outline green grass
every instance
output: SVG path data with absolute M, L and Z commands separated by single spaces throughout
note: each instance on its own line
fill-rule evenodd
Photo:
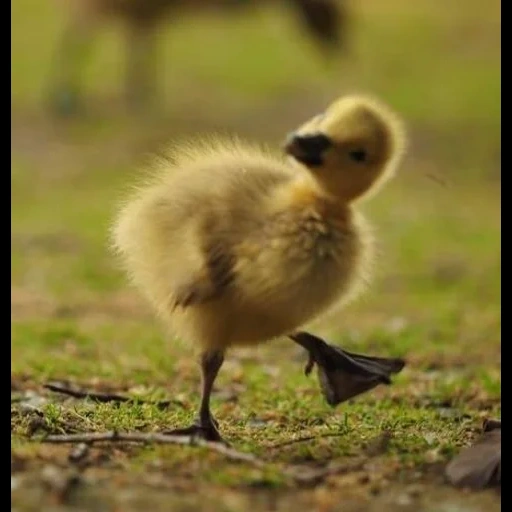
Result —
M 198 403 L 199 372 L 191 348 L 169 340 L 143 300 L 129 287 L 108 249 L 107 231 L 116 203 L 150 154 L 174 136 L 213 130 L 227 130 L 277 146 L 286 132 L 345 90 L 365 90 L 391 103 L 406 118 L 410 134 L 409 155 L 394 182 L 363 207 L 377 231 L 380 251 L 373 286 L 339 318 L 317 326 L 317 332 L 354 351 L 406 357 L 409 364 L 390 387 L 381 387 L 333 410 L 323 402 L 315 376 L 304 377 L 302 354 L 287 340 L 231 353 L 219 376 L 212 404 L 225 436 L 238 449 L 253 453 L 269 463 L 265 469 L 228 461 L 220 455 L 191 447 L 101 447 L 93 450 L 91 466 L 81 472 L 87 482 L 63 504 L 135 510 L 290 510 L 336 510 L 342 500 L 346 510 L 397 510 L 397 502 L 416 484 L 423 486 L 410 505 L 425 512 L 440 503 L 473 510 L 498 510 L 499 498 L 494 494 L 470 495 L 442 487 L 439 466 L 474 438 L 483 418 L 501 415 L 501 380 L 500 29 L 500 3 L 466 2 L 463 12 L 456 2 L 359 1 L 351 55 L 326 66 L 279 8 L 256 10 L 251 16 L 182 18 L 161 37 L 161 81 L 165 105 L 158 117 L 133 118 L 124 111 L 120 100 L 122 46 L 119 32 L 101 34 L 85 77 L 89 115 L 81 121 L 56 122 L 43 109 L 53 49 L 65 16 L 49 2 L 19 0 L 12 5 L 11 376 L 17 398 L 11 405 L 12 459 L 23 468 L 12 474 L 23 479 L 13 495 L 18 510 L 33 510 L 53 497 L 42 483 L 45 465 L 67 466 L 69 447 L 43 445 L 31 439 L 49 433 L 118 430 L 155 431 L 189 422 Z M 314 466 L 353 461 L 385 430 L 394 433 L 388 447 L 363 471 L 333 477 L 310 489 L 300 488 L 281 473 L 286 464 Z M 113 390 L 144 399 L 177 399 L 167 411 L 149 404 L 99 404 L 86 400 L 65 400 L 41 388 L 44 381 L 67 378 L 85 387 Z M 45 397 L 32 409 L 23 406 L 27 389 Z M 282 442 L 311 436 L 316 439 L 277 447 Z

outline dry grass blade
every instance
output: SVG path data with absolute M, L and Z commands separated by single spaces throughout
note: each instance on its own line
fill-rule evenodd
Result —
M 154 405 L 161 409 L 165 409 L 171 405 L 183 405 L 178 401 L 165 400 L 159 401 L 147 401 L 111 393 L 99 393 L 72 388 L 67 385 L 63 385 L 58 383 L 49 383 L 44 385 L 45 388 L 49 390 L 76 398 L 88 398 L 103 403 L 116 402 L 120 403 L 129 402 L 136 402 Z

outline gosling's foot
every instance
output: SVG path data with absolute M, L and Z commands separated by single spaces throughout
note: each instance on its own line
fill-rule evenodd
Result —
M 397 358 L 384 358 L 356 354 L 345 351 L 338 347 L 327 343 L 323 340 L 306 332 L 300 332 L 289 336 L 296 342 L 306 349 L 310 355 L 304 371 L 308 376 L 316 363 L 318 376 L 322 392 L 326 400 L 330 405 L 334 406 L 372 389 L 380 384 L 391 384 L 391 375 L 400 372 L 406 364 L 404 360 Z
M 204 424 L 198 421 L 188 427 L 168 430 L 161 432 L 166 435 L 189 437 L 196 439 L 201 439 L 206 441 L 222 443 L 222 444 L 229 445 L 222 437 L 219 432 L 217 422 L 214 420 Z

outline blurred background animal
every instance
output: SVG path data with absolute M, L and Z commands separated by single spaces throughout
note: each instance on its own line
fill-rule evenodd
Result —
M 72 0 L 69 4 L 69 17 L 54 54 L 54 67 L 50 95 L 51 107 L 57 114 L 68 115 L 76 112 L 80 103 L 82 72 L 97 30 L 104 22 L 121 22 L 125 32 L 126 56 L 125 85 L 126 99 L 130 107 L 136 109 L 147 105 L 150 99 L 155 97 L 157 78 L 156 43 L 158 32 L 165 23 L 183 14 L 204 11 L 226 13 L 245 12 L 270 1 L 266 0 Z M 347 21 L 347 8 L 345 0 L 283 0 L 304 31 L 313 40 L 322 55 L 329 55 L 342 46 L 342 37 L 346 31 Z

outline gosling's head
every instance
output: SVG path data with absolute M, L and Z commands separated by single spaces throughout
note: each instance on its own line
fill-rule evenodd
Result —
M 297 130 L 289 135 L 284 148 L 287 154 L 306 167 L 326 192 L 345 201 L 349 202 L 362 196 L 391 177 L 402 156 L 405 139 L 401 123 L 389 109 L 376 100 L 358 96 L 348 96 L 340 99 L 328 107 L 325 112 L 308 121 Z

